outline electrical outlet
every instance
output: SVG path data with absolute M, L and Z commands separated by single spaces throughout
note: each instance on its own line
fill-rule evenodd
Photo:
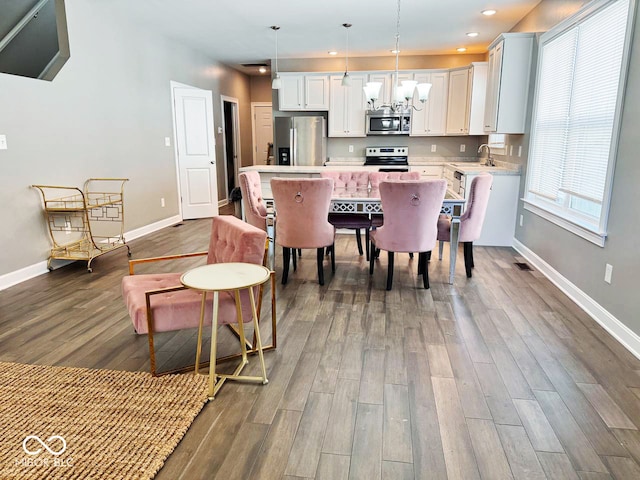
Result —
M 518 157 L 521 157 L 522 155 L 522 148 L 521 144 L 518 148 Z
M 170 147 L 171 145 L 171 141 L 170 137 L 166 137 L 164 138 L 165 146 Z
M 9 147 L 7 147 L 7 142 L 6 135 L 0 135 L 0 150 L 5 150 Z
M 434 144 L 432 144 L 431 147 L 431 152 L 434 153 L 436 152 L 437 146 Z
M 165 199 L 163 196 L 160 200 L 161 207 L 165 207 Z
M 461 144 L 460 147 L 460 152 L 462 153 L 466 151 L 466 146 L 465 144 Z
M 606 283 L 611 284 L 612 274 L 613 266 L 610 264 L 606 264 L 604 280 Z
M 349 153 L 353 153 L 354 151 L 354 145 L 349 145 L 348 148 Z
M 522 227 L 523 225 L 523 216 L 521 213 L 519 220 L 519 226 Z

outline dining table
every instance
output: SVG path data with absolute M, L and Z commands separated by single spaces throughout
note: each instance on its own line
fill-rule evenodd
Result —
M 342 214 L 383 214 L 380 192 L 378 188 L 334 188 L 332 195 L 329 213 Z M 460 217 L 464 211 L 466 200 L 448 190 L 441 205 L 441 213 L 451 217 L 450 241 L 450 250 L 449 285 L 454 283 L 456 261 L 457 255 Z M 270 191 L 263 191 L 263 198 L 267 206 L 268 216 L 273 217 L 275 212 L 273 198 Z

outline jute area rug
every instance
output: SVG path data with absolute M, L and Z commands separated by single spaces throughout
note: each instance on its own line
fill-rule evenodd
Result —
M 193 374 L 171 375 L 155 378 L 146 373 L 16 364 L 0 362 L 0 479 L 40 480 L 45 479 L 152 479 L 181 439 L 207 400 L 207 376 Z

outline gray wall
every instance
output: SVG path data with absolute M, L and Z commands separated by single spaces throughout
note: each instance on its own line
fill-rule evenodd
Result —
M 0 133 L 7 136 L 9 150 L 0 150 L 0 225 L 0 275 L 47 260 L 50 242 L 43 218 L 41 201 L 37 190 L 29 188 L 32 183 L 79 186 L 89 177 L 128 177 L 131 181 L 125 186 L 126 231 L 176 215 L 178 211 L 176 170 L 173 147 L 164 147 L 164 137 L 173 137 L 170 86 L 171 80 L 210 90 L 213 94 L 215 126 L 221 125 L 220 93 L 240 99 L 242 157 L 245 162 L 251 162 L 250 90 L 248 77 L 169 40 L 145 31 L 142 26 L 128 24 L 126 20 L 113 18 L 106 1 L 66 0 L 71 58 L 52 83 L 0 73 Z M 216 135 L 218 159 L 222 159 L 221 135 Z M 160 206 L 160 197 L 166 198 L 166 208 Z
M 640 254 L 637 247 L 640 230 L 640 162 L 638 162 L 637 127 L 640 122 L 640 36 L 636 33 L 632 47 L 619 146 L 616 162 L 611 209 L 609 214 L 608 235 L 604 248 L 599 247 L 523 209 L 521 204 L 518 213 L 524 215 L 524 227 L 516 227 L 516 238 L 637 334 L 640 334 L 640 301 L 637 296 L 638 274 L 640 270 Z M 514 30 L 545 31 L 587 2 L 579 1 L 544 0 Z M 611 286 L 603 281 L 606 263 L 614 266 Z M 636 26 L 640 12 L 639 8 L 636 14 Z

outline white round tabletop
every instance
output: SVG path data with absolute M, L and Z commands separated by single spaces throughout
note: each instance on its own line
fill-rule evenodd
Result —
M 219 263 L 215 264 L 209 264 L 192 269 L 185 273 L 181 277 L 181 283 L 188 288 L 204 291 L 222 291 L 246 288 L 264 283 L 269 279 L 270 273 L 269 269 L 261 265 L 246 263 Z

